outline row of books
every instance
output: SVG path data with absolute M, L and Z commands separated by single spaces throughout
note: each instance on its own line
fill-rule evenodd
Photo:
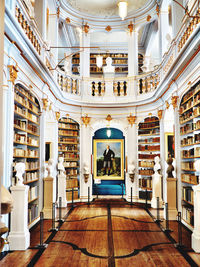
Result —
M 152 179 L 150 176 L 149 178 L 145 178 L 139 179 L 139 187 L 141 188 L 145 188 L 152 189 Z
M 182 102 L 188 101 L 186 100 L 189 99 L 189 98 L 200 90 L 200 82 L 199 84 L 195 86 L 195 87 L 190 89 L 184 96 L 182 100 Z
M 20 134 L 16 132 L 14 134 L 14 141 L 22 143 L 28 143 L 29 145 L 38 146 L 39 144 L 39 140 L 34 138 L 32 138 L 28 136 L 25 134 Z
M 200 157 L 200 147 L 196 147 L 188 150 L 183 150 L 181 151 L 181 155 L 183 158 L 192 157 Z
M 35 172 L 26 172 L 24 179 L 24 182 L 31 182 L 33 180 L 39 179 L 39 172 L 37 171 Z
M 77 129 L 79 129 L 78 125 L 76 124 L 70 124 L 66 123 L 68 124 L 64 123 L 60 123 L 59 121 L 58 127 L 63 128 Z
M 38 186 L 33 186 L 29 188 L 28 195 L 28 201 L 30 201 L 38 197 Z
M 67 161 L 69 162 L 65 162 L 63 163 L 64 167 L 77 167 L 78 165 L 76 161 L 74 162 L 75 161 L 71 162 Z
M 200 115 L 200 107 L 197 107 L 192 110 L 191 109 L 188 111 L 184 113 L 180 116 L 180 124 L 182 124 L 191 119 L 194 117 L 196 117 Z
M 65 123 L 70 123 L 75 124 L 75 123 L 72 119 L 68 118 L 63 118 L 59 120 L 60 123 L 64 122 Z
M 154 173 L 155 172 L 151 169 L 140 169 L 139 171 L 139 175 L 153 175 Z
M 194 216 L 193 209 L 190 208 L 185 206 L 182 206 L 182 219 L 192 226 L 194 226 Z
M 29 112 L 28 111 L 26 108 L 22 108 L 15 104 L 14 108 L 15 112 L 16 112 L 22 115 L 23 116 L 24 116 L 28 119 L 29 119 L 34 122 L 37 123 L 39 122 L 39 118 L 35 115 Z
M 146 145 L 142 146 L 144 145 L 139 145 L 138 148 L 139 151 L 160 151 L 160 145 Z
M 36 98 L 30 93 L 25 90 L 20 86 L 19 85 L 15 85 L 15 89 L 22 93 L 24 95 L 30 100 L 37 105 L 36 100 Z
M 139 167 L 143 167 L 152 168 L 154 167 L 154 162 L 152 161 L 139 161 Z
M 139 139 L 138 142 L 139 143 L 159 143 L 160 141 L 160 137 L 156 137 L 154 138 Z
M 61 150 L 71 151 L 75 151 L 79 148 L 78 147 L 77 145 L 71 145 L 59 144 L 58 147 L 59 145 L 58 149 Z
M 153 159 L 157 156 L 161 157 L 160 156 L 160 154 L 138 154 L 138 158 L 141 159 Z
M 181 176 L 182 183 L 183 182 L 194 184 L 198 184 L 198 180 L 200 180 L 197 178 L 199 177 L 193 174 L 187 173 L 182 173 Z
M 78 136 L 78 135 L 77 131 L 63 130 L 59 130 L 59 135 L 63 135 L 72 136 Z
M 59 142 L 70 143 L 74 144 L 72 143 L 77 143 L 77 139 L 72 138 L 68 138 L 64 137 L 66 138 L 62 137 L 59 137 L 58 143 Z
M 28 209 L 28 223 L 30 223 L 35 219 L 38 217 L 38 204 L 32 204 Z
M 183 200 L 184 200 L 192 204 L 194 204 L 194 192 L 191 187 L 183 187 L 182 190 L 182 194 Z
M 77 169 L 66 169 L 66 175 L 69 176 L 76 176 L 78 173 Z
M 156 135 L 160 133 L 160 132 L 159 128 L 154 128 L 156 129 L 151 129 L 145 130 L 139 129 L 139 135 L 155 135 L 156 133 Z
M 200 141 L 200 133 L 197 133 L 199 134 L 195 134 L 194 136 L 188 136 L 187 138 L 183 138 L 181 141 L 181 145 L 191 145 L 197 143 L 199 143 Z
M 39 108 L 34 105 L 26 99 L 24 97 L 20 96 L 18 92 L 16 93 L 15 91 L 15 96 L 14 96 L 16 101 L 21 104 L 23 105 L 31 111 L 37 114 L 38 114 Z
M 31 149 L 26 150 L 21 148 L 17 148 L 15 147 L 13 151 L 14 157 L 38 157 L 39 155 L 39 151 L 37 150 L 29 150 Z
M 74 178 L 69 178 L 71 179 L 67 179 L 66 182 L 66 187 L 69 188 L 74 188 L 78 187 L 78 179 Z
M 196 122 L 189 123 L 185 125 L 180 128 L 180 134 L 187 134 L 189 132 L 200 129 L 200 120 L 199 120 Z
M 139 129 L 148 128 L 153 128 L 159 126 L 159 121 L 154 121 L 156 122 L 141 123 L 139 123 Z
M 188 162 L 181 162 L 181 168 L 185 170 L 194 170 L 194 162 L 192 161 Z
M 73 199 L 76 200 L 78 199 L 78 190 L 72 190 L 74 191 L 71 190 L 66 192 L 66 197 L 67 201 L 72 201 L 72 193 L 73 195 Z

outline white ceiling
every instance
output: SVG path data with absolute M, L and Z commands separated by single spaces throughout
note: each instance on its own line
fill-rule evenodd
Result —
M 118 8 L 117 4 L 120 0 L 68 0 L 67 3 L 69 4 L 78 11 L 93 15 L 107 17 L 118 15 Z M 139 9 L 145 5 L 146 4 L 148 0 L 127 0 L 128 4 L 128 12 L 132 12 Z

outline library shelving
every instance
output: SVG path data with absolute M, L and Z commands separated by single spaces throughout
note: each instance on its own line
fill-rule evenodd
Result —
M 24 184 L 29 185 L 28 200 L 28 224 L 32 226 L 36 221 L 39 217 L 39 211 L 38 207 L 39 203 L 39 181 L 40 177 L 39 154 L 39 141 L 40 133 L 39 131 L 40 109 L 38 101 L 34 95 L 20 84 L 16 84 L 14 92 L 14 129 L 13 152 L 13 184 L 15 184 L 15 178 L 16 173 L 15 168 L 15 164 L 18 162 L 24 162 L 25 164 Z
M 90 74 L 103 74 L 103 68 L 101 68 L 97 67 L 96 63 L 96 59 L 98 55 L 101 55 L 103 58 L 103 66 L 107 65 L 106 64 L 106 59 L 107 57 L 111 57 L 112 59 L 112 64 L 115 68 L 115 73 L 118 74 L 123 74 L 127 75 L 128 73 L 128 54 L 126 53 L 91 53 L 90 56 Z M 72 60 L 72 73 L 75 74 L 79 74 L 80 56 L 79 52 L 78 54 L 73 55 Z M 139 73 L 142 72 L 141 66 L 142 67 L 143 65 L 143 56 L 140 54 L 138 54 L 138 69 Z
M 79 198 L 79 124 L 70 118 L 64 117 L 63 118 L 59 119 L 58 130 L 58 155 L 64 157 L 64 165 L 66 173 L 66 197 L 68 202 L 72 201 L 72 197 L 76 202 Z
M 200 82 L 190 88 L 183 96 L 181 100 L 180 107 L 180 115 L 179 119 L 180 123 L 181 151 L 181 171 L 182 193 L 182 219 L 185 224 L 189 229 L 193 229 L 194 225 L 194 215 L 193 206 L 194 202 L 193 197 L 193 191 L 192 186 L 199 184 L 199 177 L 194 167 L 195 160 L 200 159 Z
M 152 116 L 144 119 L 144 121 L 139 123 L 138 128 L 138 164 L 139 186 L 139 198 L 145 200 L 146 196 L 149 201 L 152 197 L 152 176 L 154 173 L 154 158 L 157 156 L 161 157 L 160 156 L 160 127 L 159 120 L 156 116 Z M 147 192 L 147 197 L 146 195 Z

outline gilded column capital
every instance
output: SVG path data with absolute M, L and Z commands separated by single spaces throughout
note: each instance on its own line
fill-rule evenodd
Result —
M 160 121 L 162 119 L 163 111 L 164 110 L 158 110 L 158 117 Z
M 132 128 L 133 124 L 135 124 L 136 118 L 137 117 L 130 114 L 127 118 L 128 122 L 128 124 L 130 124 Z
M 83 24 L 83 33 L 84 31 L 86 35 L 88 33 L 90 28 L 87 22 L 84 26 Z
M 56 111 L 55 114 L 57 122 L 60 118 L 60 112 Z
M 91 117 L 88 117 L 87 113 L 83 118 L 83 116 L 81 117 L 82 121 L 85 126 L 86 128 L 89 123 L 90 123 Z
M 134 25 L 131 20 L 129 26 L 128 24 L 128 28 L 130 35 L 131 35 L 134 29 Z
M 172 104 L 174 109 L 177 108 L 177 102 L 179 97 L 177 96 L 172 96 L 171 99 Z
M 47 98 L 43 98 L 42 100 L 43 104 L 43 108 L 46 112 L 48 105 L 48 99 Z
M 9 70 L 10 78 L 8 81 L 12 82 L 14 86 L 15 81 L 17 78 L 17 71 L 18 73 L 17 67 L 19 66 L 15 65 L 17 66 L 12 65 L 8 65 Z

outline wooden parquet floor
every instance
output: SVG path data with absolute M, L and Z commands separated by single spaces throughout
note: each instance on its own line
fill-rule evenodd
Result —
M 176 231 L 172 232 L 174 236 L 168 237 L 154 221 L 147 211 L 139 205 L 130 205 L 123 200 L 108 200 L 95 200 L 90 205 L 84 204 L 80 204 L 72 209 L 69 208 L 61 211 L 66 214 L 64 222 L 60 224 L 58 231 L 48 232 L 51 227 L 51 221 L 45 219 L 44 226 L 44 239 L 48 245 L 46 249 L 34 249 L 33 247 L 39 243 L 39 225 L 34 229 L 31 235 L 31 247 L 25 252 L 17 251 L 7 254 L 0 262 L 0 266 L 38 266 L 47 267 L 51 266 L 88 267 L 121 267 L 170 266 L 200 266 L 200 257 L 196 254 L 188 247 L 184 249 L 178 249 L 174 246 L 176 235 Z M 190 235 L 186 230 L 183 235 Z M 188 238 L 185 239 L 187 243 Z

